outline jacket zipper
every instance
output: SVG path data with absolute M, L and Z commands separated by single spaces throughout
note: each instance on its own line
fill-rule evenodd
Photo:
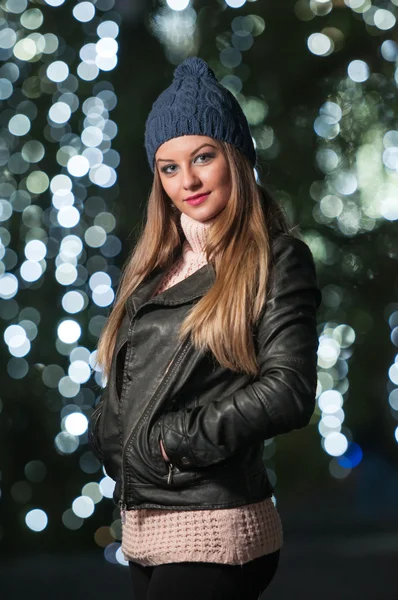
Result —
M 121 480 L 121 496 L 119 501 L 119 505 L 121 513 L 121 519 L 123 525 L 126 521 L 126 515 L 127 505 L 125 501 L 125 486 L 124 467 L 125 451 L 136 429 L 144 416 L 146 411 L 145 410 L 136 426 L 128 437 L 122 451 Z M 158 393 L 164 382 L 164 379 L 171 366 L 175 363 L 181 353 L 189 342 L 189 340 L 185 340 L 185 342 L 181 343 L 174 356 L 169 363 L 156 390 L 148 404 L 147 411 L 149 409 L 153 399 Z M 169 463 L 169 472 L 167 481 L 168 485 L 172 483 L 173 472 L 175 467 L 172 463 Z
M 170 461 L 169 463 L 169 472 L 167 482 L 169 484 L 171 484 L 173 480 L 172 479 L 174 470 L 174 466 Z

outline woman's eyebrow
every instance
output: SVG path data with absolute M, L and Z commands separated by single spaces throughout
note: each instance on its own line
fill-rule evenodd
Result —
M 190 156 L 192 156 L 202 148 L 206 146 L 210 146 L 213 148 L 217 149 L 216 146 L 215 146 L 210 143 L 205 143 L 203 144 L 190 153 Z M 173 159 L 166 159 L 159 158 L 156 162 L 164 161 L 167 162 L 173 162 Z

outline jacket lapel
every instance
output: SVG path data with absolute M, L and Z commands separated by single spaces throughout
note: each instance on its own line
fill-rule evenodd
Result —
M 186 278 L 152 298 L 152 296 L 160 284 L 166 271 L 165 268 L 158 267 L 143 281 L 126 301 L 126 309 L 131 320 L 134 316 L 139 308 L 147 304 L 177 305 L 186 303 L 203 296 L 210 288 L 213 284 L 216 277 L 214 268 L 209 262 Z

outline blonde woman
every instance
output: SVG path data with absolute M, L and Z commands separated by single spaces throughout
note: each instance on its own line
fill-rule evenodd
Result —
M 307 425 L 314 411 L 318 341 L 316 313 L 321 301 L 313 258 L 308 246 L 294 233 L 283 212 L 255 179 L 256 154 L 246 118 L 234 96 L 219 83 L 205 61 L 191 57 L 176 68 L 173 81 L 154 103 L 146 124 L 145 142 L 148 159 L 154 175 L 144 228 L 125 265 L 114 306 L 101 335 L 97 354 L 106 382 L 99 404 L 91 416 L 89 437 L 93 450 L 115 482 L 114 501 L 120 506 L 122 525 L 122 549 L 130 567 L 134 600 L 257 600 L 272 580 L 277 569 L 283 538 L 281 520 L 272 499 L 273 489 L 262 459 L 264 441 Z

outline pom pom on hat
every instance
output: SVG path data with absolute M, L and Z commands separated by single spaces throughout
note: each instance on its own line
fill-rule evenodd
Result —
M 174 80 L 182 79 L 188 76 L 192 76 L 200 78 L 204 77 L 216 79 L 213 71 L 203 59 L 196 57 L 186 58 L 175 70 L 174 73 Z

